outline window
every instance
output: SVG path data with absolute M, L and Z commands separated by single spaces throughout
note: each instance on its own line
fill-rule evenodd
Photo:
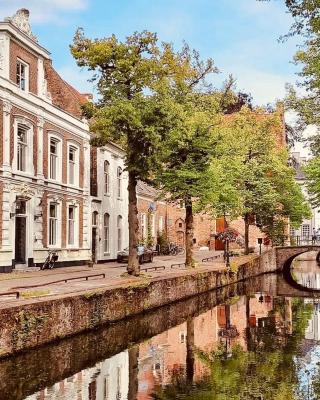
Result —
M 17 130 L 17 170 L 20 171 L 26 171 L 27 167 L 27 154 L 28 146 L 27 148 L 28 142 L 27 138 L 28 136 L 28 128 L 23 125 L 19 124 L 18 123 Z
M 119 215 L 117 219 L 117 233 L 118 251 L 121 251 L 122 249 L 122 216 Z
M 306 238 L 309 237 L 310 233 L 310 225 L 306 224 L 303 224 L 301 229 L 302 237 Z
M 159 226 L 159 232 L 162 233 L 163 229 L 163 216 L 160 216 L 159 219 L 159 223 L 158 228 Z
M 18 86 L 21 90 L 26 91 L 27 89 L 27 81 L 28 75 L 27 77 L 28 71 L 28 65 L 20 61 L 17 61 L 16 68 L 16 82 Z
M 92 226 L 97 226 L 98 224 L 98 212 L 96 211 L 95 210 L 92 214 Z
M 186 332 L 181 332 L 179 333 L 180 339 L 180 343 L 185 343 L 186 341 Z
M 69 177 L 69 184 L 74 185 L 76 182 L 76 160 L 77 150 L 75 147 L 71 146 L 69 146 L 68 159 Z
M 295 235 L 295 231 L 294 227 L 290 226 L 290 236 L 294 236 Z
M 104 251 L 105 253 L 109 253 L 110 252 L 110 248 L 109 231 L 109 223 L 110 217 L 108 213 L 107 212 L 104 216 Z
M 154 237 L 155 237 L 155 214 L 151 214 L 150 217 L 150 228 L 151 236 Z
M 104 192 L 105 194 L 109 194 L 110 193 L 110 189 L 109 184 L 110 186 L 110 180 L 109 173 L 110 165 L 108 161 L 106 161 L 108 160 L 104 161 Z
M 146 236 L 146 214 L 141 214 L 141 218 L 140 216 L 141 222 L 141 237 L 143 240 Z
M 49 206 L 49 245 L 56 245 L 57 243 L 57 229 L 58 219 L 57 217 L 58 213 L 58 209 L 57 211 L 58 205 L 55 203 L 50 203 Z
M 68 209 L 68 245 L 74 245 L 75 243 L 75 220 L 76 208 L 73 206 L 69 206 Z
M 50 141 L 50 168 L 49 175 L 50 179 L 55 180 L 59 179 L 58 178 L 58 169 L 59 149 L 59 140 L 55 139 L 56 138 L 51 138 Z
M 121 185 L 122 177 L 122 169 L 123 168 L 119 167 L 117 169 L 117 194 L 118 198 L 121 198 L 122 196 L 122 183 Z

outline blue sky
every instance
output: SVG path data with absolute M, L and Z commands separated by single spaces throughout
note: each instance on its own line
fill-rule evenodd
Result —
M 51 52 L 55 67 L 62 76 L 81 91 L 86 92 L 92 91 L 91 85 L 86 81 L 88 74 L 77 67 L 69 52 L 69 45 L 78 26 L 84 27 L 86 36 L 95 37 L 108 36 L 113 33 L 122 38 L 134 32 L 145 29 L 156 32 L 161 40 L 172 42 L 178 49 L 182 44 L 185 39 L 190 45 L 200 51 L 202 57 L 212 57 L 221 73 L 213 78 L 215 85 L 220 86 L 227 75 L 232 73 L 237 79 L 239 89 L 252 93 L 256 104 L 264 104 L 272 102 L 284 96 L 286 82 L 295 82 L 297 68 L 291 62 L 298 39 L 291 39 L 285 43 L 278 43 L 278 37 L 287 32 L 292 21 L 283 4 L 284 0 L 272 0 L 268 2 L 259 2 L 255 0 L 0 0 L 0 17 L 10 16 L 19 8 L 24 7 L 30 9 L 33 32 L 38 36 L 39 42 Z

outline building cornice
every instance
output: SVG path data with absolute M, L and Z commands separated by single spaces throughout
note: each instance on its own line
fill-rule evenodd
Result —
M 10 22 L 6 21 L 7 22 L 0 22 L 0 32 L 7 32 L 9 33 L 20 42 L 21 42 L 30 49 L 42 56 L 46 59 L 50 59 L 50 52 L 49 52 L 43 47 L 33 40 L 25 33 L 20 30 L 14 25 Z
M 0 76 L 0 98 L 1 100 L 10 102 L 17 107 L 36 116 L 42 117 L 47 121 L 67 131 L 75 134 L 77 137 L 81 131 L 81 137 L 85 136 L 85 137 L 90 140 L 89 127 L 87 123 L 74 117 L 70 114 L 51 104 L 31 93 L 23 93 L 23 97 L 15 85 Z

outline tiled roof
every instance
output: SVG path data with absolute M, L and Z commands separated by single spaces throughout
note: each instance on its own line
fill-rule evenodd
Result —
M 155 200 L 158 195 L 158 191 L 156 189 L 142 181 L 138 181 L 137 186 L 137 195 L 148 197 Z

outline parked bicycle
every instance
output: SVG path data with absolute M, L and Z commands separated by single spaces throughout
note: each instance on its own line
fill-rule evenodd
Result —
M 48 255 L 44 263 L 40 268 L 42 270 L 49 269 L 53 269 L 55 264 L 58 259 L 58 255 L 56 251 L 53 250 L 48 252 Z
M 173 243 L 170 243 L 169 250 L 169 254 L 172 255 L 183 255 L 185 251 L 184 247 L 177 245 Z

